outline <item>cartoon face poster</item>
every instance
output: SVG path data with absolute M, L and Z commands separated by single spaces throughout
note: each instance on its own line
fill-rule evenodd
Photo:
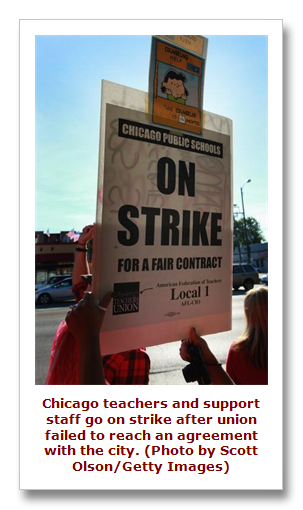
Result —
M 207 39 L 200 36 L 158 36 L 152 38 L 152 45 L 149 81 L 149 94 L 151 118 L 152 122 L 181 129 L 183 131 L 189 131 L 200 135 L 202 128 L 202 114 L 204 75 L 207 49 Z

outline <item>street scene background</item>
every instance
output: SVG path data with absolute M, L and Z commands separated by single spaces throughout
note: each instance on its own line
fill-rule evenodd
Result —
M 60 246 L 64 248 L 56 274 L 71 274 L 73 254 L 67 254 L 68 245 L 73 244 L 84 226 L 94 221 L 97 183 L 101 80 L 104 79 L 147 92 L 151 41 L 151 36 L 145 35 L 120 36 L 114 35 L 83 36 L 39 35 L 35 37 L 36 147 L 36 284 L 52 275 L 46 266 Z M 248 256 L 260 272 L 267 272 L 267 109 L 268 39 L 266 35 L 214 35 L 202 34 L 209 39 L 204 94 L 204 109 L 230 118 L 233 122 L 233 193 L 234 217 L 239 234 L 244 215 L 244 198 L 246 218 L 254 217 L 259 224 L 262 236 L 259 240 L 252 239 L 251 229 L 245 231 L 244 239 L 238 235 L 238 242 L 234 249 L 234 262 L 245 262 Z M 36 308 L 36 384 L 44 384 L 52 340 L 59 322 L 65 317 L 67 309 L 65 305 L 50 305 L 46 308 Z M 151 384 L 183 384 L 182 363 L 178 353 L 178 344 L 170 343 L 162 347 L 157 346 L 147 349 L 151 359 Z M 243 300 L 245 291 L 233 291 L 233 331 L 207 337 L 220 360 L 224 363 L 230 343 L 244 330 Z M 266 246 L 266 255 L 259 249 L 255 252 L 248 253 L 247 246 Z
M 56 303 L 52 305 L 36 305 L 36 372 L 35 383 L 39 385 L 45 384 L 52 344 L 59 322 L 64 319 L 71 303 Z M 151 360 L 150 385 L 178 385 L 187 384 L 182 373 L 182 368 L 187 365 L 179 356 L 180 341 L 173 342 L 146 348 Z M 225 364 L 227 353 L 231 344 L 243 331 L 245 327 L 245 322 L 243 306 L 246 290 L 233 291 L 232 302 L 232 330 L 212 335 L 208 335 L 205 337 L 211 349 L 217 357 L 220 363 Z

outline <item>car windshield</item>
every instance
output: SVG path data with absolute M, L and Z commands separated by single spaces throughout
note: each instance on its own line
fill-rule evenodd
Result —
M 248 264 L 244 264 L 243 266 L 246 272 L 255 272 L 255 268 L 252 265 Z
M 61 282 L 55 284 L 54 287 L 54 288 L 67 287 L 72 285 L 72 280 L 70 279 L 66 280 L 65 280 Z

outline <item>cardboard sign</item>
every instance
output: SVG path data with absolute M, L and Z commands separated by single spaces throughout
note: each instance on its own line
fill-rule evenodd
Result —
M 232 255 L 231 200 L 231 167 L 230 136 L 205 129 L 203 138 L 187 134 L 176 135 L 167 128 L 161 128 L 151 123 L 144 112 L 117 105 L 116 86 L 105 84 L 108 99 L 103 107 L 105 128 L 100 160 L 102 164 L 99 187 L 103 192 L 102 205 L 99 192 L 99 210 L 97 214 L 97 248 L 94 252 L 94 291 L 99 286 L 97 293 L 100 297 L 107 291 L 113 292 L 113 298 L 102 328 L 102 353 L 114 352 L 177 340 L 188 335 L 190 325 L 196 325 L 203 334 L 231 329 L 231 277 Z M 138 98 L 144 103 L 144 93 L 121 87 L 122 97 Z M 116 105 L 108 103 L 112 91 Z
M 201 57 L 206 58 L 208 39 L 201 36 L 193 35 L 162 35 L 157 37 L 173 43 L 176 45 L 196 54 Z
M 149 88 L 149 95 L 152 122 L 200 134 L 202 129 L 202 106 L 207 43 L 207 39 L 194 36 L 196 40 L 182 39 L 187 36 L 160 36 L 152 38 L 152 45 L 150 65 Z M 173 38 L 173 43 L 169 40 Z M 182 46 L 177 46 L 178 42 Z

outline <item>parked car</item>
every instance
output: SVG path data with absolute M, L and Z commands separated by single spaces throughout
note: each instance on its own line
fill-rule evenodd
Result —
M 35 290 L 37 290 L 49 285 L 62 281 L 68 277 L 72 276 L 70 275 L 56 275 L 58 276 L 54 276 L 47 278 L 49 279 L 41 283 L 35 285 Z
M 264 285 L 267 285 L 268 287 L 268 274 L 266 274 L 261 277 L 260 278 L 260 283 Z
M 73 284 L 72 283 L 72 277 L 68 277 L 63 280 L 53 284 L 44 287 L 35 291 L 35 302 L 39 304 L 48 304 L 54 301 L 59 301 L 70 300 L 74 298 L 72 291 Z
M 257 270 L 250 264 L 233 264 L 233 286 L 234 290 L 238 290 L 242 285 L 247 291 L 253 288 L 255 284 L 259 283 L 259 275 Z

